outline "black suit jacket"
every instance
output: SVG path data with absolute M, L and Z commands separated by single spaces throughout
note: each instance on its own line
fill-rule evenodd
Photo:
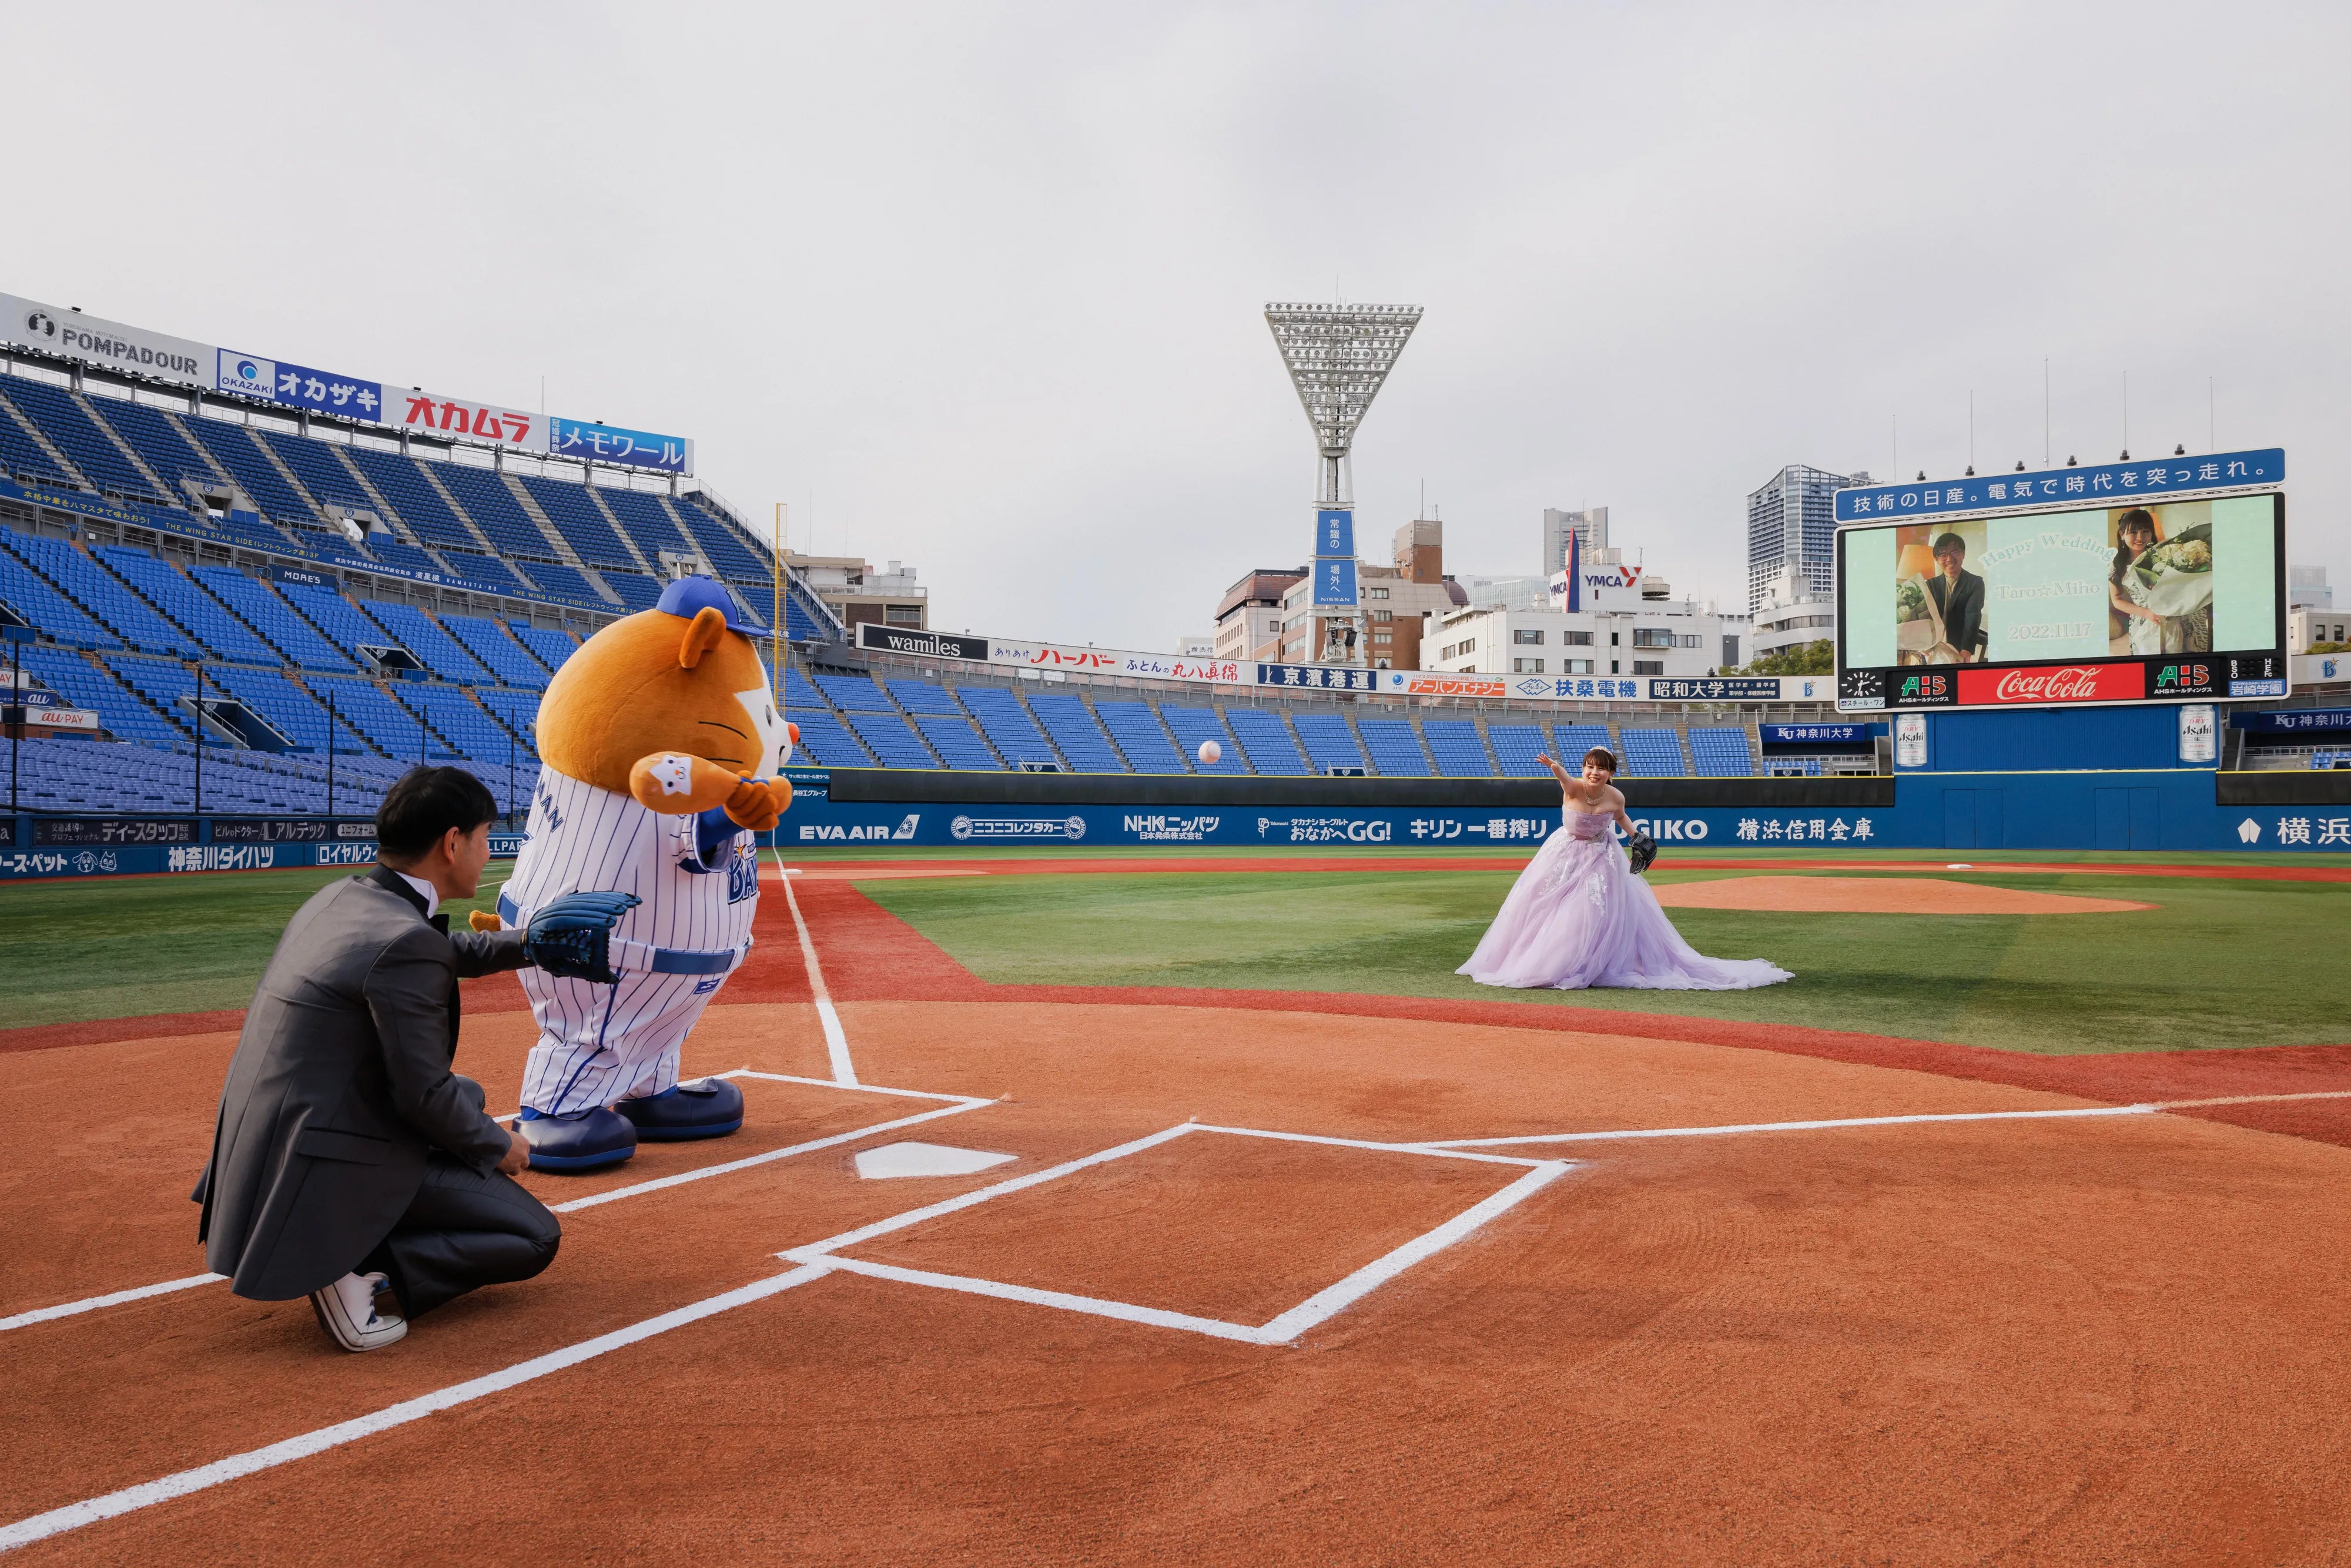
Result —
M 524 967 L 521 932 L 449 934 L 446 916 L 425 919 L 423 900 L 394 873 L 380 865 L 367 874 L 333 883 L 309 899 L 288 925 L 255 993 L 221 1097 L 212 1158 L 193 1197 L 204 1206 L 199 1232 L 211 1270 L 228 1276 L 236 1295 L 284 1301 L 322 1287 L 351 1270 L 391 1230 L 419 1190 L 432 1146 L 488 1174 L 507 1148 L 510 1136 L 486 1115 L 480 1085 L 451 1071 L 459 1019 L 458 978 Z
M 1986 587 L 1981 577 L 1961 569 L 1954 587 L 1938 572 L 1928 579 L 1927 587 L 1943 618 L 1947 642 L 1961 653 L 1980 653 L 1987 647 L 1988 636 L 1983 622 Z

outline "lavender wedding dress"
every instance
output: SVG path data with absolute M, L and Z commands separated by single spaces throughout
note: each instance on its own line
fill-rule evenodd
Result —
M 1710 959 L 1693 949 L 1671 925 L 1647 883 L 1631 873 L 1626 856 L 1611 833 L 1610 815 L 1564 810 L 1562 830 L 1547 840 L 1513 886 L 1488 933 L 1458 972 L 1481 984 L 1515 988 L 1614 988 L 1717 990 L 1757 988 L 1792 979 L 1792 974 L 1763 959 Z

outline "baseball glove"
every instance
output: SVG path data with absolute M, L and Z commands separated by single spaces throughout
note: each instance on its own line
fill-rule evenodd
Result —
M 532 914 L 523 947 L 530 962 L 550 975 L 606 984 L 618 980 L 609 963 L 609 933 L 621 915 L 642 902 L 635 894 L 617 892 L 578 892 L 559 896 Z
M 1650 868 L 1656 858 L 1657 846 L 1654 838 L 1646 832 L 1635 830 L 1630 836 L 1628 845 L 1631 870 L 1634 874 L 1641 874 Z

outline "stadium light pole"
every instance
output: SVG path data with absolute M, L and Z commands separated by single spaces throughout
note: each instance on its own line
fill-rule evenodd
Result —
M 1354 434 L 1424 313 L 1419 306 L 1269 303 L 1266 319 L 1315 434 L 1320 460 L 1316 500 L 1318 515 L 1310 608 L 1323 625 L 1320 663 L 1369 663 L 1368 641 L 1364 635 L 1353 534 L 1351 453 Z

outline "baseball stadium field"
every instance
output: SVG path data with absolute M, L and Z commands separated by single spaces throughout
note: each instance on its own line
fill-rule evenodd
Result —
M 768 856 L 755 950 L 685 1044 L 688 1070 L 737 1077 L 748 1117 L 734 1137 L 646 1146 L 616 1171 L 523 1178 L 563 1219 L 561 1254 L 538 1281 L 466 1296 L 387 1354 L 342 1356 L 299 1301 L 241 1301 L 204 1270 L 189 1201 L 246 997 L 287 917 L 333 871 L 21 883 L 0 904 L 0 1085 L 22 1119 L 0 1160 L 11 1238 L 0 1280 L 0 1542 L 30 1562 L 155 1563 L 418 1558 L 471 1539 L 499 1557 L 602 1561 L 1363 1563 L 2323 1562 L 2351 1536 L 2351 1016 L 2343 1004 L 2351 856 L 1669 852 L 1649 877 L 1680 930 L 1707 955 L 1773 959 L 1794 981 L 1737 992 L 1502 992 L 1454 975 L 1527 857 L 1514 852 L 946 852 L 865 848 Z M 535 1026 L 511 975 L 466 982 L 458 1067 L 511 1106 Z

